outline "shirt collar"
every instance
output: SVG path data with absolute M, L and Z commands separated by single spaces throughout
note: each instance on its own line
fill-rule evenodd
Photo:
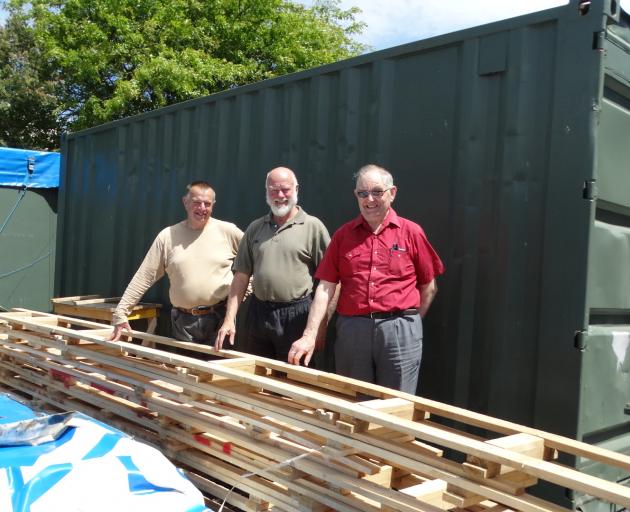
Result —
M 396 227 L 401 227 L 401 223 L 400 219 L 394 209 L 390 207 L 388 212 L 382 224 L 382 228 L 384 228 L 391 224 Z M 371 231 L 371 227 L 369 225 L 360 213 L 350 224 L 351 229 L 355 229 L 360 226 L 364 226 Z

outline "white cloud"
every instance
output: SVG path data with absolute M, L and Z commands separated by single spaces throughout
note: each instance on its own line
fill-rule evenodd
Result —
M 356 17 L 367 25 L 362 34 L 357 39 L 377 50 L 437 35 L 567 4 L 570 0 L 355 0 L 341 0 L 341 7 L 347 9 L 356 5 L 363 12 Z M 621 0 L 620 4 L 626 12 L 630 12 L 630 0 Z M 306 5 L 312 5 L 313 0 L 295 0 Z
M 515 0 L 511 1 L 501 0 L 455 0 L 449 1 L 439 0 L 342 0 L 341 7 L 348 8 L 356 4 L 363 12 L 357 17 L 368 25 L 359 39 L 375 49 L 379 49 L 487 23 L 565 4 L 569 0 Z

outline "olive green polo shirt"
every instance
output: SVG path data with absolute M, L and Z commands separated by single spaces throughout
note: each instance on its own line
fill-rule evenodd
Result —
M 326 228 L 318 218 L 308 215 L 300 207 L 294 218 L 278 228 L 271 213 L 252 222 L 247 229 L 240 243 L 233 267 L 234 271 L 253 276 L 253 293 L 260 301 L 287 302 L 304 297 L 313 291 L 313 276 L 331 239 Z

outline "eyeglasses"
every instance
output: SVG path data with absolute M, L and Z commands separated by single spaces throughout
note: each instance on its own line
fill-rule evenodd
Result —
M 377 190 L 359 190 L 355 191 L 356 195 L 360 198 L 367 198 L 371 195 L 374 198 L 378 198 L 382 197 L 385 193 L 391 189 L 393 187 L 390 187 L 384 190 L 375 189 Z

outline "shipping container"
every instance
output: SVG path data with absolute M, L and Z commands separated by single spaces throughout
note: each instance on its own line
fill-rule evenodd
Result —
M 446 273 L 438 279 L 439 293 L 425 321 L 424 355 L 418 391 L 421 395 L 630 453 L 630 253 L 630 19 L 615 0 L 572 1 L 565 6 L 404 45 L 303 72 L 219 93 L 65 136 L 63 148 L 56 277 L 56 295 L 121 294 L 159 229 L 184 217 L 181 200 L 186 182 L 206 178 L 218 191 L 214 216 L 235 222 L 243 229 L 255 218 L 265 213 L 264 176 L 275 164 L 293 167 L 300 181 L 300 201 L 306 211 L 321 218 L 331 231 L 359 213 L 353 195 L 353 173 L 369 162 L 390 168 L 399 189 L 395 204 L 396 212 L 421 224 L 446 264 Z M 609 510 L 608 506 L 577 495 L 555 498 L 573 508 Z M 168 302 L 165 282 L 147 294 L 148 300 Z M 621 472 L 607 477 L 620 482 L 629 477 Z M 598 473 L 597 465 L 583 468 Z

